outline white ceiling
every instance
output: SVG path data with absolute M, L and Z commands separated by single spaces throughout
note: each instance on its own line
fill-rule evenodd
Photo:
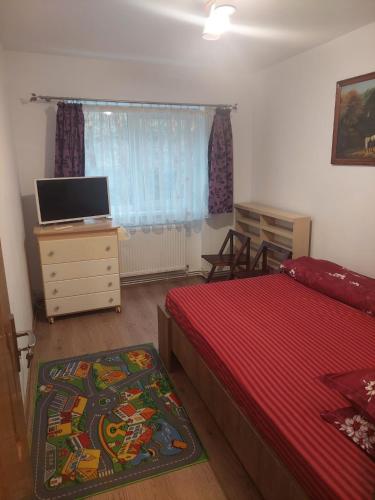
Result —
M 232 19 L 232 31 L 224 35 L 221 40 L 214 42 L 205 41 L 201 37 L 205 14 L 205 0 L 0 0 L 0 40 L 6 49 L 24 51 L 175 63 L 198 66 L 224 66 L 228 68 L 256 69 L 267 66 L 313 47 L 375 20 L 375 0 L 227 0 L 238 7 Z

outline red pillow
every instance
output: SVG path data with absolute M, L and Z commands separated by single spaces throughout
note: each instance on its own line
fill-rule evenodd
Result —
M 332 389 L 336 390 L 343 396 L 353 404 L 353 406 L 375 423 L 375 370 L 373 367 L 368 369 L 362 369 L 343 373 L 329 374 L 323 375 L 320 379 L 323 383 Z
M 291 277 L 309 287 L 358 309 L 370 315 L 375 315 L 375 279 L 361 275 L 329 261 L 314 259 L 310 257 L 299 257 L 301 258 L 286 260 L 281 265 L 281 269 Z
M 346 408 L 342 408 L 331 412 L 327 411 L 321 413 L 322 418 L 333 425 L 348 438 L 361 449 L 365 451 L 371 458 L 375 459 L 375 425 L 367 420 L 366 417 L 361 414 L 353 408 L 348 407 Z

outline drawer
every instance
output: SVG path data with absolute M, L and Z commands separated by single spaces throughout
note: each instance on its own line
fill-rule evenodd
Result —
M 39 240 L 41 260 L 42 265 L 48 264 L 70 262 L 97 259 L 117 258 L 118 254 L 118 243 L 116 234 L 108 236 L 83 237 L 75 238 L 69 238 L 50 240 Z
M 48 299 L 64 297 L 68 297 L 76 295 L 116 290 L 120 289 L 120 282 L 118 273 L 113 275 L 91 277 L 60 281 L 50 282 L 45 283 L 44 290 L 45 288 L 45 298 Z
M 49 299 L 45 300 L 47 316 L 56 316 L 70 313 L 117 306 L 121 305 L 121 301 L 120 290 L 114 290 L 116 291 L 108 292 L 94 293 L 83 295 L 79 295 L 71 297 L 58 298 L 54 299 Z
M 106 275 L 119 274 L 119 265 L 117 257 L 111 259 L 105 259 L 56 264 L 44 265 L 42 267 L 43 280 L 45 284 L 48 282 L 53 281 L 68 280 L 76 278 L 81 278 Z

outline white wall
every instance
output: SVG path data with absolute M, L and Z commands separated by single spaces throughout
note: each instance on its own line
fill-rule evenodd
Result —
M 4 53 L 0 45 L 0 236 L 5 268 L 7 285 L 11 310 L 15 318 L 16 329 L 19 331 L 31 329 L 33 317 L 24 245 L 24 228 L 17 172 L 14 159 L 9 117 L 8 113 L 7 100 L 4 89 L 5 72 Z M 27 382 L 27 372 L 23 361 L 23 368 L 21 374 L 21 385 L 24 396 Z
M 28 98 L 31 92 L 48 95 L 137 100 L 216 103 L 239 103 L 239 111 L 232 114 L 234 138 L 235 172 L 235 200 L 240 201 L 248 199 L 250 190 L 249 163 L 250 148 L 249 141 L 250 114 L 248 107 L 248 82 L 231 73 L 217 73 L 200 68 L 129 62 L 15 52 L 7 52 L 8 84 L 17 163 L 19 173 L 24 210 L 28 243 L 28 252 L 32 262 L 31 276 L 34 287 L 41 282 L 36 266 L 37 254 L 31 231 L 32 225 L 36 223 L 35 204 L 33 194 L 33 178 L 52 175 L 54 160 L 55 106 L 46 104 L 23 104 L 20 98 Z M 214 217 L 200 229 L 193 229 L 189 252 L 191 259 L 189 263 L 192 271 L 200 267 L 199 254 L 217 251 L 232 220 L 231 216 Z
M 32 234 L 32 227 L 36 220 L 32 178 L 52 175 L 54 158 L 55 105 L 24 104 L 20 101 L 32 92 L 50 95 L 137 99 L 146 100 L 239 103 L 239 111 L 232 114 L 235 155 L 235 201 L 242 201 L 250 199 L 311 215 L 313 219 L 312 236 L 312 256 L 334 260 L 364 273 L 375 276 L 374 254 L 375 240 L 373 213 L 375 206 L 375 169 L 370 167 L 331 166 L 330 157 L 336 81 L 374 70 L 375 25 L 372 24 L 290 59 L 255 76 L 252 81 L 244 76 L 190 67 L 94 59 L 6 51 L 6 59 L 12 124 L 25 218 L 32 282 L 40 284 L 37 262 L 37 253 Z M 218 248 L 231 221 L 231 217 L 218 217 L 192 232 L 189 248 L 191 270 L 200 267 L 199 253 L 208 253 Z
M 375 167 L 331 166 L 330 161 L 336 81 L 375 71 L 375 24 L 371 24 L 273 67 L 257 75 L 249 97 L 254 102 L 251 191 L 252 199 L 304 213 L 312 216 L 312 256 L 329 259 L 375 277 Z

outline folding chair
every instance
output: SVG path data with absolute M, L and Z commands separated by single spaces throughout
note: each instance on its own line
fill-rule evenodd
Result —
M 250 237 L 231 229 L 228 233 L 220 249 L 218 254 L 202 255 L 203 259 L 210 263 L 212 267 L 208 276 L 205 282 L 210 282 L 214 276 L 217 267 L 230 267 L 228 274 L 229 279 L 233 279 L 236 270 L 240 270 L 241 266 L 245 266 L 245 271 L 250 272 Z M 229 242 L 229 252 L 227 255 L 224 252 Z

